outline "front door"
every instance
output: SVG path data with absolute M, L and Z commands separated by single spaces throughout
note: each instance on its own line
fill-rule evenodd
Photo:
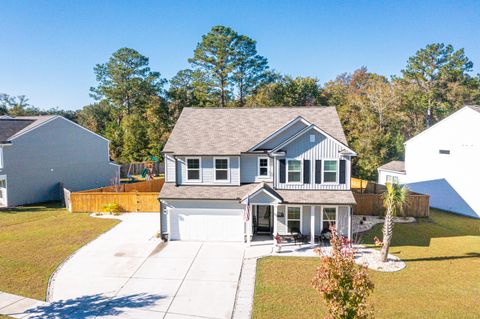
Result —
M 257 205 L 256 208 L 255 229 L 255 233 L 259 233 L 270 234 L 272 233 L 272 211 L 271 206 L 267 205 Z

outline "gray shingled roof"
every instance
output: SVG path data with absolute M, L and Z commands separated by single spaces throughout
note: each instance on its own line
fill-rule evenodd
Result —
M 257 189 L 259 185 L 258 183 L 246 184 L 238 186 L 212 186 L 188 185 L 176 186 L 175 183 L 165 183 L 163 186 L 159 196 L 160 199 L 184 199 L 207 200 L 236 200 L 240 201 L 244 197 Z M 322 190 L 283 190 L 275 189 L 274 191 L 283 199 L 283 203 L 298 204 L 337 204 L 352 205 L 356 204 L 352 191 Z
M 393 171 L 403 173 L 405 173 L 405 165 L 404 161 L 392 161 L 390 162 L 385 164 L 379 167 L 379 169 Z
M 342 143 L 348 145 L 337 113 L 334 107 L 273 107 L 271 108 L 184 108 L 175 126 L 163 151 L 170 152 L 180 155 L 235 155 L 248 150 L 297 117 L 300 116 L 323 130 Z
M 19 135 L 34 128 L 43 123 L 56 116 L 29 116 L 7 117 L 4 116 L 0 118 L 0 142 L 7 142 Z

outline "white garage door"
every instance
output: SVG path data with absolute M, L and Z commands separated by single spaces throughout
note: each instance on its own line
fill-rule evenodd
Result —
M 170 210 L 171 238 L 173 240 L 211 241 L 244 241 L 244 229 L 243 214 L 242 210 L 236 209 L 198 209 L 186 208 L 178 209 L 173 208 Z

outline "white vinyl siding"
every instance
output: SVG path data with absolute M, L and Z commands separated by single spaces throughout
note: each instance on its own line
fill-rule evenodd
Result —
M 191 156 L 184 157 L 179 155 L 177 158 L 177 176 L 176 181 L 178 185 L 240 185 L 240 156 L 225 156 L 221 157 L 207 156 L 199 156 L 193 157 L 201 159 L 201 167 L 200 171 L 201 181 L 191 181 L 187 179 L 187 158 L 192 158 Z M 228 180 L 216 180 L 215 158 L 218 159 L 228 158 Z
M 288 183 L 286 175 L 286 183 L 280 183 L 279 178 L 279 172 L 280 166 L 278 162 L 279 158 L 275 158 L 275 171 L 274 186 L 280 189 L 314 189 L 337 190 L 350 190 L 350 182 L 351 160 L 350 156 L 344 156 L 339 153 L 346 148 L 316 131 L 311 134 L 315 134 L 315 143 L 310 142 L 310 133 L 305 134 L 283 148 L 286 153 L 286 158 L 293 158 L 301 160 L 303 168 L 303 160 L 310 160 L 310 183 Z M 316 160 L 321 160 L 323 165 L 324 160 L 337 160 L 337 183 L 325 183 L 317 184 L 315 181 L 315 170 Z M 339 184 L 339 160 L 345 160 L 346 164 L 345 169 L 346 173 L 345 180 L 346 184 Z M 322 178 L 324 173 L 322 168 Z M 303 171 L 302 176 L 303 179 Z

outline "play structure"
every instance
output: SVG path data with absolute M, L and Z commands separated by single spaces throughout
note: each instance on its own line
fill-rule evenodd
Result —
M 156 176 L 160 176 L 160 167 L 161 167 L 159 159 L 157 157 L 150 155 L 150 160 L 141 162 L 135 162 L 128 164 L 128 170 L 126 176 L 131 182 L 135 182 L 135 176 L 139 175 L 147 181 L 154 180 Z

